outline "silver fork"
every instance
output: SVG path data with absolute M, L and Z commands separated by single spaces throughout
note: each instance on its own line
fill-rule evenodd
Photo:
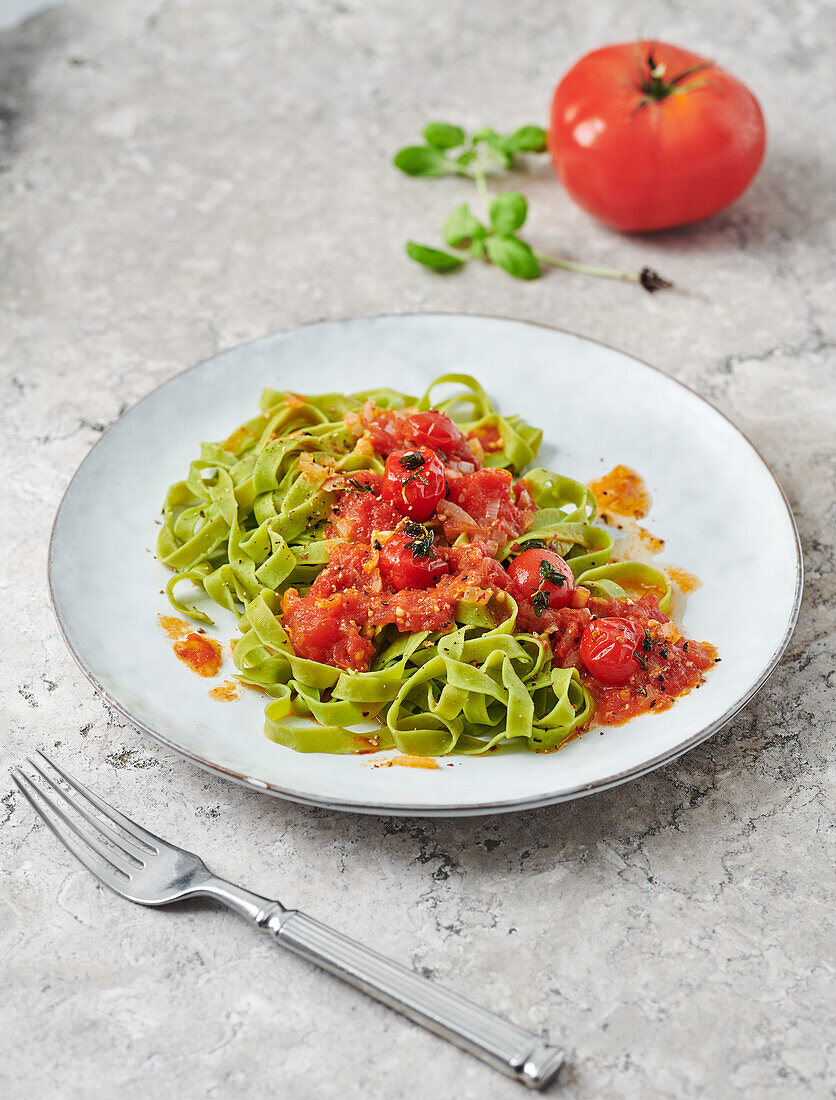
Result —
M 545 1087 L 555 1076 L 564 1059 L 564 1051 L 458 995 L 448 991 L 297 910 L 287 910 L 280 902 L 267 899 L 213 875 L 198 856 L 166 841 L 133 822 L 59 767 L 42 752 L 37 753 L 76 793 L 75 797 L 49 776 L 33 758 L 28 762 L 41 778 L 39 784 L 19 769 L 11 770 L 15 784 L 56 837 L 104 884 L 121 896 L 142 905 L 159 906 L 194 896 L 216 898 L 272 935 L 277 942 L 478 1057 L 492 1067 L 536 1090 Z M 62 804 L 67 804 L 87 825 L 81 824 L 67 813 Z

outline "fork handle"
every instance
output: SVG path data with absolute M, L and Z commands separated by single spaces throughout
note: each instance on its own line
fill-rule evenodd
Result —
M 276 908 L 264 913 L 259 922 L 279 943 L 439 1035 L 453 1042 L 498 1070 L 534 1089 L 541 1089 L 551 1081 L 563 1062 L 565 1052 L 544 1042 L 540 1037 L 445 989 L 299 911 Z

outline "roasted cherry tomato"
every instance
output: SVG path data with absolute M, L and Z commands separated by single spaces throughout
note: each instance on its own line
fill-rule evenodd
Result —
M 424 521 L 430 518 L 446 492 L 446 480 L 444 463 L 435 452 L 425 446 L 408 451 L 400 450 L 392 452 L 386 460 L 381 493 L 383 499 L 414 520 Z
M 418 445 L 431 447 L 449 453 L 454 450 L 463 438 L 461 431 L 452 419 L 437 410 L 430 410 L 411 415 L 406 422 L 406 433 L 409 439 Z
M 745 85 L 710 61 L 688 51 L 660 42 L 641 41 L 603 47 L 583 56 L 562 79 L 553 97 L 548 144 L 555 172 L 572 198 L 593 216 L 610 227 L 624 231 L 646 231 L 687 224 L 714 214 L 738 198 L 750 184 L 762 163 L 765 147 L 765 124 L 758 102 Z
M 554 610 L 570 606 L 575 590 L 574 576 L 570 567 L 562 557 L 548 550 L 532 548 L 521 553 L 508 568 L 508 573 L 519 593 L 530 602 L 536 614 L 541 614 L 547 608 Z
M 619 617 L 597 619 L 584 629 L 579 648 L 581 661 L 595 679 L 608 686 L 624 686 L 641 666 L 636 652 L 640 644 L 641 634 L 638 626 L 633 620 Z
M 434 534 L 417 521 L 407 521 L 402 528 L 395 531 L 383 544 L 379 554 L 378 564 L 384 580 L 395 590 L 428 588 L 450 570 L 447 562 L 437 556 L 433 546 Z

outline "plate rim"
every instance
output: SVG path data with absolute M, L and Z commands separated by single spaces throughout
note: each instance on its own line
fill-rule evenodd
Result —
M 795 631 L 801 606 L 804 582 L 804 563 L 797 523 L 785 491 L 774 471 L 748 435 L 714 404 L 684 382 L 638 356 L 603 341 L 544 322 L 479 312 L 455 310 L 433 310 L 360 314 L 341 318 L 317 318 L 258 336 L 223 349 L 175 373 L 145 394 L 101 434 L 76 468 L 62 494 L 51 526 L 47 563 L 48 594 L 51 606 L 62 639 L 80 670 L 107 704 L 145 735 L 202 769 L 224 777 L 246 788 L 303 805 L 373 815 L 435 817 L 477 816 L 524 811 L 562 803 L 619 786 L 671 763 L 718 732 L 759 692 L 779 663 Z M 71 641 L 57 605 L 53 582 L 53 562 L 57 526 L 73 485 L 97 447 L 128 416 L 132 415 L 144 402 L 178 379 L 231 351 L 321 325 L 417 317 L 458 318 L 499 321 L 536 327 L 578 339 L 627 357 L 682 388 L 728 423 L 752 450 L 774 483 L 788 516 L 794 540 L 796 576 L 792 608 L 782 636 L 760 676 L 750 688 L 724 712 L 682 744 L 654 756 L 650 760 L 599 780 L 536 796 L 478 803 L 463 803 L 442 807 L 418 803 L 387 804 L 351 799 L 321 798 L 231 770 L 197 755 L 161 735 L 112 696 L 88 666 Z

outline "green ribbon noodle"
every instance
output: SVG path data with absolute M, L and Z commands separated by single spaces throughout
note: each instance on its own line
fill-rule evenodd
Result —
M 270 739 L 301 752 L 354 753 L 393 747 L 412 755 L 479 754 L 510 743 L 541 752 L 555 750 L 590 719 L 593 704 L 575 669 L 552 668 L 549 644 L 536 634 L 516 629 L 517 607 L 508 594 L 488 607 L 460 602 L 453 631 L 402 633 L 388 625 L 376 636 L 377 651 L 368 672 L 352 673 L 296 656 L 280 620 L 280 596 L 291 585 L 304 593 L 328 560 L 332 544 L 322 533 L 339 490 L 325 488 L 331 475 L 384 466 L 347 428 L 343 418 L 370 400 L 382 408 L 438 408 L 454 419 L 464 433 L 495 427 L 504 447 L 485 456 L 485 464 L 520 474 L 534 461 L 543 434 L 515 417 L 497 414 L 481 385 L 465 374 L 448 374 L 438 378 L 420 398 L 385 389 L 304 397 L 267 388 L 261 396 L 259 415 L 245 422 L 223 443 L 204 443 L 186 478 L 168 488 L 157 546 L 157 558 L 174 572 L 165 590 L 174 609 L 197 621 L 212 623 L 203 606 L 187 602 L 182 591 L 197 587 L 214 603 L 237 616 L 241 636 L 233 648 L 239 680 L 269 694 L 264 730 Z M 650 566 L 632 562 L 611 563 L 612 537 L 595 524 L 596 499 L 584 485 L 545 469 L 533 468 L 524 476 L 539 510 L 530 529 L 501 550 L 503 560 L 514 556 L 539 539 L 567 560 L 578 582 L 598 596 L 619 596 L 648 588 L 658 593 L 663 611 L 670 607 L 671 589 L 665 575 Z M 454 396 L 435 402 L 433 390 L 449 383 L 458 386 Z

